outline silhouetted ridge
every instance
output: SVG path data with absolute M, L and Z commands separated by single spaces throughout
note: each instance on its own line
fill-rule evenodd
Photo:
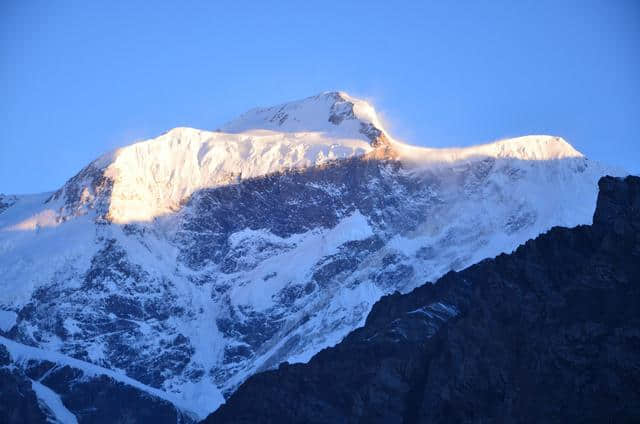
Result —
M 635 422 L 640 420 L 640 332 L 640 178 L 632 176 L 624 178 L 602 177 L 593 226 L 557 227 L 519 247 L 514 253 L 483 261 L 460 272 L 450 272 L 433 285 L 426 284 L 405 295 L 387 295 L 374 305 L 364 327 L 351 332 L 338 346 L 321 351 L 307 364 L 281 365 L 278 369 L 251 376 L 205 423 L 296 423 L 541 422 Z

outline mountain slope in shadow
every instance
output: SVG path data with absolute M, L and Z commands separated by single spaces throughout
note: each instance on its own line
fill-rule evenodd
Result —
M 252 376 L 218 410 L 207 418 L 206 423 L 304 423 L 531 422 L 624 422 L 640 420 L 640 178 L 631 176 L 624 178 L 603 177 L 592 225 L 568 229 L 557 227 L 519 247 L 514 253 L 486 260 L 459 272 L 450 272 L 433 284 L 426 284 L 405 295 L 396 294 L 384 297 L 375 304 L 363 327 L 352 332 L 337 346 L 320 351 L 308 364 L 283 364 L 277 369 Z

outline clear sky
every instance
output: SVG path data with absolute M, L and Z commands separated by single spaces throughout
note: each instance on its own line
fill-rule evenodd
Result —
M 464 146 L 506 137 L 537 133 L 562 136 L 588 156 L 640 174 L 640 1 L 464 1 L 448 2 L 254 1 L 159 2 L 139 1 L 5 1 L 0 3 L 0 193 L 24 193 L 53 190 L 102 153 L 140 139 L 154 137 L 177 125 L 212 129 L 251 107 L 271 105 L 335 89 L 372 100 L 394 136 L 410 143 L 432 146 Z

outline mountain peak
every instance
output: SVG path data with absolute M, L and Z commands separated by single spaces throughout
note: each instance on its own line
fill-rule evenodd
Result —
M 344 138 L 364 139 L 375 147 L 381 142 L 387 139 L 387 135 L 373 106 L 364 100 L 353 97 L 342 91 L 327 91 L 314 96 L 269 107 L 252 109 L 221 127 L 220 131 L 228 133 L 237 133 L 262 130 L 284 132 L 321 132 Z
M 100 157 L 67 182 L 50 200 L 65 199 L 63 217 L 84 214 L 89 208 L 97 211 L 99 216 L 118 223 L 145 222 L 176 212 L 193 193 L 202 189 L 224 186 L 290 169 L 299 169 L 321 165 L 330 161 L 358 157 L 379 160 L 396 160 L 411 164 L 448 167 L 457 162 L 475 160 L 487 157 L 536 161 L 581 157 L 580 153 L 560 137 L 528 136 L 464 148 L 432 148 L 407 145 L 393 139 L 383 128 L 373 106 L 342 91 L 327 91 L 311 97 L 270 107 L 252 109 L 214 132 L 188 128 L 175 128 L 154 139 L 139 142 L 116 150 Z

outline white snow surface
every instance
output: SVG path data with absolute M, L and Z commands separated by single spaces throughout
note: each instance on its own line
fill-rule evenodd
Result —
M 109 216 L 116 223 L 145 222 L 179 210 L 182 202 L 198 189 L 236 183 L 244 179 L 258 177 L 287 169 L 314 166 L 331 160 L 363 155 L 372 149 L 365 140 L 347 138 L 335 139 L 318 132 L 283 133 L 270 131 L 249 131 L 239 134 L 203 131 L 189 128 L 176 128 L 155 139 L 138 143 L 119 149 L 106 160 L 100 160 L 100 164 L 107 164 L 104 168 L 104 175 L 112 179 L 114 183 L 109 204 Z
M 365 101 L 351 96 L 344 92 L 324 92 L 319 95 L 266 108 L 254 108 L 222 126 L 220 131 L 230 133 L 243 133 L 248 131 L 265 130 L 290 133 L 307 132 L 315 132 L 339 139 L 358 139 L 368 142 L 369 140 L 364 134 L 360 132 L 361 124 L 370 124 L 386 134 L 378 115 L 372 105 Z M 333 115 L 344 116 L 344 119 L 330 122 L 328 118 Z
M 561 138 L 549 136 L 526 136 L 468 148 L 437 149 L 411 146 L 394 139 L 383 129 L 372 105 L 342 93 L 331 92 L 270 108 L 254 109 L 212 132 L 179 127 L 157 138 L 130 145 L 100 157 L 87 168 L 91 172 L 67 183 L 55 197 L 50 193 L 17 197 L 0 215 L 0 329 L 4 332 L 17 325 L 35 349 L 0 337 L 13 356 L 40 358 L 73 365 L 89 373 L 109 375 L 204 417 L 224 401 L 221 392 L 228 393 L 254 372 L 276 366 L 280 361 L 306 361 L 323 348 L 337 344 L 350 331 L 362 325 L 371 306 L 382 296 L 397 290 L 405 292 L 445 274 L 508 251 L 556 225 L 590 224 L 595 206 L 598 179 L 605 174 L 618 175 L 622 172 L 589 160 Z M 180 259 L 181 246 L 174 236 L 190 213 L 188 199 L 199 190 L 230 185 L 277 172 L 322 165 L 330 161 L 356 157 L 366 158 L 377 149 L 360 129 L 369 124 L 384 133 L 403 168 L 396 175 L 413 179 L 428 195 L 426 200 L 404 196 L 402 187 L 394 194 L 403 199 L 401 214 L 415 211 L 421 222 L 413 229 L 394 232 L 358 209 L 348 211 L 330 228 L 320 226 L 282 237 L 268 228 L 245 228 L 228 235 L 229 248 L 238 251 L 238 269 L 226 272 L 214 263 L 195 269 Z M 168 354 L 171 341 L 181 335 L 192 349 L 184 371 L 163 370 L 163 381 L 155 388 L 135 380 L 110 359 L 110 335 L 87 331 L 93 319 L 131 322 L 136 332 L 123 341 L 140 353 L 129 361 L 150 368 Z M 342 254 L 345 243 L 366 240 L 375 236 L 383 240 L 383 246 L 334 279 L 333 283 L 289 304 L 278 299 L 283 290 L 304 288 L 330 258 Z M 144 283 L 125 278 L 107 280 L 101 293 L 82 296 L 83 280 L 107 240 L 112 240 L 125 253 L 127 263 L 144 270 Z M 15 313 L 30 303 L 38 288 L 63 289 L 82 300 L 61 297 L 57 303 L 67 336 L 61 337 L 36 320 L 16 321 Z M 112 295 L 155 304 L 165 302 L 176 312 L 160 323 L 155 317 L 142 320 L 101 314 L 102 301 Z M 256 348 L 243 335 L 231 336 L 219 324 L 222 317 L 238 325 L 273 321 L 279 323 L 278 331 Z M 315 186 L 336 197 L 344 195 L 344 186 L 319 182 Z M 113 183 L 110 190 L 99 191 L 93 186 L 94 172 Z M 228 360 L 230 351 L 253 349 L 247 359 Z M 380 181 L 356 181 L 375 191 Z M 81 206 L 65 204 L 65 196 L 76 196 Z M 384 262 L 391 256 L 401 258 L 395 263 Z M 139 284 L 147 284 L 144 291 L 134 292 Z M 134 234 L 124 224 L 137 224 Z M 332 114 L 342 117 L 330 123 Z
M 408 145 L 397 141 L 393 141 L 393 147 L 398 151 L 400 159 L 416 164 L 424 164 L 436 166 L 446 166 L 453 163 L 485 158 L 507 158 L 530 161 L 544 161 L 583 157 L 583 154 L 578 151 L 566 141 L 560 137 L 545 135 L 532 135 L 502 140 L 486 144 L 468 147 L 456 148 L 432 148 Z
M 75 415 L 65 407 L 59 395 L 46 386 L 37 381 L 32 380 L 32 388 L 38 398 L 54 416 L 55 422 L 63 424 L 77 424 L 77 419 Z
M 107 154 L 91 163 L 113 182 L 113 187 L 107 200 L 109 220 L 118 223 L 146 222 L 178 211 L 183 203 L 197 190 L 236 183 L 249 178 L 254 178 L 289 169 L 316 166 L 333 160 L 365 155 L 372 152 L 371 141 L 360 131 L 361 125 L 371 124 L 386 135 L 399 158 L 409 164 L 439 166 L 488 157 L 528 160 L 547 160 L 583 156 L 561 138 L 548 136 L 527 136 L 473 147 L 436 149 L 406 145 L 388 136 L 382 127 L 373 107 L 364 101 L 352 98 L 345 93 L 329 92 L 303 100 L 265 109 L 254 109 L 225 125 L 219 133 L 188 128 L 176 128 L 157 138 L 136 143 Z M 15 224 L 14 229 L 56 226 L 56 215 L 47 209 Z M 332 107 L 342 110 L 348 106 L 353 107 L 353 117 L 342 121 L 337 125 L 328 121 Z M 87 189 L 83 195 L 87 202 L 95 201 Z M 282 124 L 273 117 L 287 116 Z
M 17 315 L 15 312 L 11 311 L 0 310 L 0 330 L 6 332 L 10 330 L 16 323 Z
M 270 238 L 286 245 L 296 246 L 295 248 L 273 256 L 259 263 L 257 267 L 244 274 L 242 278 L 250 283 L 245 285 L 234 287 L 230 294 L 232 305 L 250 305 L 254 311 L 263 311 L 274 306 L 274 296 L 290 282 L 308 280 L 315 264 L 324 257 L 336 253 L 338 248 L 348 241 L 361 240 L 374 234 L 366 219 L 360 212 L 355 213 L 343 219 L 333 228 L 325 230 L 321 229 L 314 230 L 285 239 L 269 234 Z M 238 238 L 247 236 L 244 241 L 253 236 L 250 230 L 245 230 L 240 233 L 236 233 L 231 237 Z M 268 278 L 269 284 L 264 284 L 264 277 Z M 230 275 L 230 280 L 238 276 Z
M 0 214 L 0 268 L 2 277 L 0 281 L 0 303 L 9 307 L 24 305 L 35 289 L 51 281 L 54 275 L 69 274 L 75 269 L 88 267 L 91 257 L 97 250 L 94 242 L 96 229 L 95 224 L 88 216 L 81 216 L 62 224 L 51 216 L 57 216 L 59 205 L 45 204 L 44 201 L 50 197 L 51 193 L 20 196 L 14 205 Z M 45 217 L 41 222 L 41 217 Z

